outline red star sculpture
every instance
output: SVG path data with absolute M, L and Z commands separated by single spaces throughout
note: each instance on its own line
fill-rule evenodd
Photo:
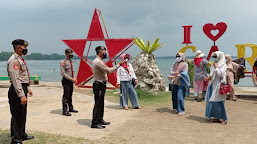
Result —
M 123 53 L 134 44 L 132 38 L 128 39 L 109 39 L 109 37 L 106 28 L 105 29 L 106 34 L 107 38 L 105 38 L 101 25 L 99 18 L 99 14 L 100 16 L 102 11 L 95 9 L 93 17 L 90 28 L 88 34 L 87 39 L 64 40 L 62 40 L 68 47 L 72 49 L 81 60 L 77 76 L 77 81 L 76 85 L 80 86 L 81 87 L 89 87 L 91 88 L 93 86 L 84 86 L 84 84 L 91 80 L 93 77 L 93 73 L 92 68 L 89 64 L 93 65 L 92 64 L 92 62 L 88 59 L 88 55 L 92 41 L 105 41 L 107 50 L 109 54 L 109 59 L 106 63 L 108 67 L 113 67 L 113 62 L 117 62 L 115 60 Z M 116 73 L 113 73 L 108 75 L 108 82 L 112 84 L 113 86 L 117 88 L 116 86 L 117 80 Z M 83 55 L 87 42 L 89 42 L 89 47 L 87 51 L 87 55 L 83 57 Z M 103 23 L 104 25 L 104 20 Z

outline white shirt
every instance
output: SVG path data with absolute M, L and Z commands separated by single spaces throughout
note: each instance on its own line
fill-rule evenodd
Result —
M 209 83 L 209 85 L 212 85 L 212 94 L 209 100 L 210 101 L 216 101 L 214 102 L 225 101 L 226 99 L 226 95 L 222 95 L 219 93 L 220 85 L 222 82 L 226 83 L 226 74 L 227 66 L 228 65 L 225 64 L 221 65 L 222 66 L 216 68 L 212 65 L 211 67 L 211 71 L 210 75 L 211 79 Z
M 135 76 L 134 70 L 131 64 L 129 63 L 128 65 L 129 75 L 127 71 L 124 67 L 120 66 L 117 71 L 117 84 L 120 84 L 120 81 L 130 81 L 133 79 L 131 78 L 137 79 L 136 74 Z

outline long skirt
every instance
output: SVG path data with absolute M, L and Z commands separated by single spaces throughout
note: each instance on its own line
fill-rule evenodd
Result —
M 172 89 L 172 101 L 173 109 L 177 110 L 179 112 L 183 112 L 185 111 L 184 102 L 186 91 L 186 89 L 184 87 L 176 85 L 171 85 Z
M 194 80 L 193 83 L 193 88 L 195 92 L 207 91 L 206 90 L 208 85 L 205 84 L 203 80 Z
M 234 75 L 230 75 L 228 76 L 227 77 L 227 84 L 231 85 L 232 89 L 231 93 L 230 91 L 229 93 L 231 98 L 233 98 L 235 96 L 234 89 Z
M 134 87 L 132 83 L 132 81 L 121 81 L 120 84 L 120 106 L 123 107 L 128 107 L 128 98 L 129 98 L 133 107 L 134 108 L 138 107 L 138 105 L 139 107 L 137 94 Z
M 209 101 L 210 98 L 212 94 L 212 85 L 208 87 L 206 98 L 206 108 L 205 115 L 208 119 L 213 118 L 218 119 L 227 120 L 227 117 L 225 107 L 225 101 L 221 101 L 217 102 Z

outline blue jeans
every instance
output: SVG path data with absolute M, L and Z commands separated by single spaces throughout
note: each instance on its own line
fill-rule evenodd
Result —
M 123 107 L 128 107 L 128 98 L 129 98 L 133 107 L 134 108 L 138 107 L 138 99 L 137 94 L 135 90 L 134 86 L 133 86 L 131 81 L 121 81 L 120 84 L 120 106 Z
M 186 89 L 184 87 L 176 85 L 172 85 L 172 99 L 173 109 L 175 109 L 179 112 L 184 112 L 185 110 L 184 105 L 184 101 Z

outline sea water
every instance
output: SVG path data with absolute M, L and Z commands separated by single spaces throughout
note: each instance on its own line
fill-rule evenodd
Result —
M 61 60 L 26 60 L 29 70 L 31 76 L 36 75 L 37 75 L 41 76 L 41 80 L 44 81 L 56 82 L 60 82 L 62 78 L 60 74 L 60 66 Z M 163 75 L 163 78 L 165 82 L 165 85 L 168 86 L 168 82 L 167 75 L 169 74 L 170 70 L 176 59 L 172 57 L 156 57 L 156 62 L 160 70 Z M 252 78 L 250 77 L 246 77 L 242 79 L 241 78 L 239 84 L 236 85 L 240 86 L 253 86 Z M 6 61 L 1 61 L 0 64 L 0 76 L 7 76 L 7 72 L 6 68 L 7 66 Z M 73 60 L 73 65 L 75 72 L 75 74 L 77 74 L 80 62 L 80 60 Z M 249 72 L 252 69 L 249 63 L 247 61 L 246 66 L 246 68 Z M 93 61 L 93 59 L 90 60 Z

